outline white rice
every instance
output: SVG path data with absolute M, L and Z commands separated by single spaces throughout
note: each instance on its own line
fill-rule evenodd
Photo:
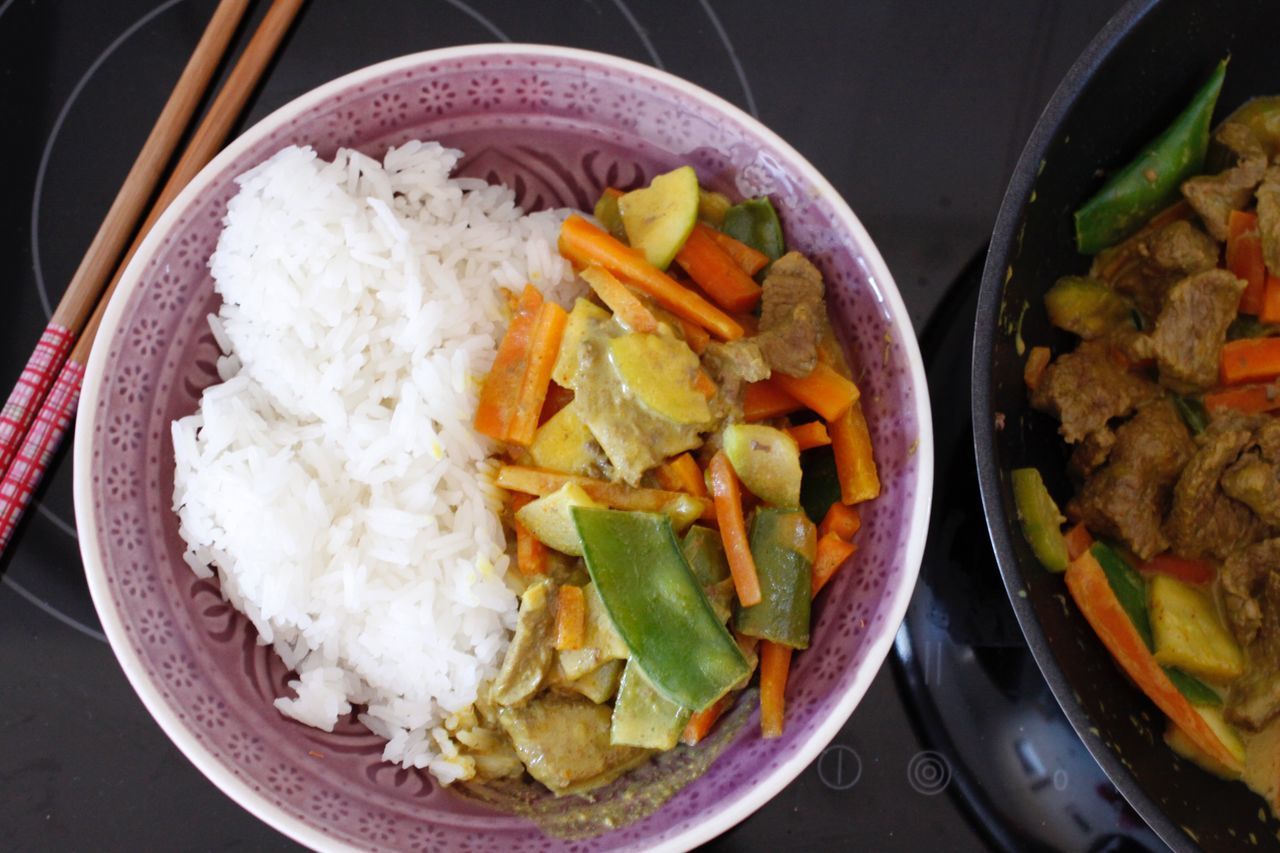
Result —
M 297 697 L 276 700 L 280 712 L 327 731 L 356 704 L 368 706 L 361 719 L 387 742 L 384 759 L 429 770 L 445 784 L 468 775 L 444 722 L 476 701 L 478 687 L 496 674 L 515 622 L 517 599 L 505 579 L 509 563 L 487 441 L 471 429 L 479 382 L 492 363 L 507 317 L 500 287 L 518 290 L 528 280 L 563 305 L 573 296 L 573 272 L 553 248 L 562 212 L 523 215 L 507 188 L 449 176 L 462 152 L 413 141 L 388 152 L 382 164 L 354 151 L 341 151 L 330 164 L 307 148 L 289 147 L 241 177 L 210 267 L 224 305 L 208 321 L 225 355 L 216 364 L 223 383 L 207 388 L 196 413 L 172 423 L 176 463 L 174 501 L 190 567 L 200 576 L 217 572 L 225 597 L 243 612 L 300 678 L 289 683 Z

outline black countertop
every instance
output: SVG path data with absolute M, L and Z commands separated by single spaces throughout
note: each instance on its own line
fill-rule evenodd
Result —
M 506 40 L 563 44 L 605 51 L 663 67 L 751 111 L 808 157 L 847 199 L 881 248 L 918 329 L 935 313 L 951 283 L 987 239 L 1009 173 L 1039 112 L 1074 57 L 1117 7 L 1116 0 L 793 2 L 702 0 L 467 0 L 311 0 L 252 105 L 249 123 L 320 83 L 370 63 L 411 52 L 461 43 Z M 81 573 L 71 505 L 71 460 L 64 452 L 0 569 L 0 845 L 13 849 L 277 849 L 295 846 L 222 795 L 177 752 L 143 709 L 102 640 Z M 215 5 L 209 0 L 0 0 L 0 151 L 9 167 L 0 172 L 0 257 L 5 258 L 0 332 L 0 387 L 11 386 Z M 778 797 L 710 847 L 742 850 L 846 844 L 873 849 L 987 849 L 986 838 L 950 793 L 910 775 L 929 748 L 909 721 L 906 693 L 888 664 L 831 748 Z M 970 325 L 969 315 L 942 320 Z

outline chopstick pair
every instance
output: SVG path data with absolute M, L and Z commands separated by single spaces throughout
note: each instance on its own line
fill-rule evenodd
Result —
M 40 339 L 0 413 L 0 553 L 8 544 L 74 414 L 90 352 L 106 306 L 125 268 L 155 221 L 192 178 L 218 152 L 305 0 L 274 0 L 182 153 L 141 226 L 137 223 L 214 75 L 249 5 L 249 0 L 221 0 Z M 122 258 L 121 253 L 136 227 L 136 236 Z

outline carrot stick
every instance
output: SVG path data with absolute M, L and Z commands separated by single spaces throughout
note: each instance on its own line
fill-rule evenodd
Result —
M 715 518 L 711 500 L 679 492 L 642 488 L 633 488 L 620 483 L 614 483 L 581 476 L 516 465 L 503 465 L 494 481 L 500 487 L 514 492 L 542 496 L 553 493 L 569 482 L 580 486 L 594 501 L 615 509 L 664 513 L 669 515 L 694 516 L 705 519 Z
M 786 430 L 797 443 L 799 450 L 803 451 L 816 447 L 825 446 L 831 444 L 831 439 L 825 425 L 820 421 L 812 421 L 807 423 L 790 427 Z
M 708 229 L 712 238 L 738 265 L 748 276 L 754 276 L 769 263 L 769 256 L 719 230 Z
M 531 533 L 513 514 L 533 500 L 532 496 L 518 493 L 512 495 L 511 507 L 513 516 L 513 524 L 517 540 L 517 568 L 522 575 L 529 576 L 545 574 L 549 568 L 549 559 L 546 546 Z
M 561 254 L 580 268 L 596 263 L 655 300 L 660 305 L 678 316 L 702 326 L 721 339 L 732 340 L 743 336 L 743 328 L 726 314 L 696 293 L 680 285 L 648 262 L 642 253 L 624 244 L 579 216 L 571 215 L 563 222 L 558 243 Z
M 792 652 L 792 648 L 769 641 L 762 641 L 760 649 L 761 664 L 760 689 L 761 717 L 761 733 L 764 738 L 773 738 L 781 736 L 783 729 L 783 722 L 785 707 L 785 689 Z
M 828 423 L 843 503 L 854 504 L 877 497 L 880 492 L 880 484 L 868 428 L 860 403 L 851 406 L 837 419 Z
M 709 333 L 702 327 L 683 318 L 677 317 L 682 330 L 685 341 L 696 354 L 701 354 L 710 342 L 711 338 Z
M 656 469 L 656 475 L 663 488 L 672 491 L 682 491 L 700 497 L 707 497 L 707 491 L 703 474 L 697 463 L 688 452 L 671 459 Z
M 509 442 L 526 447 L 532 443 L 551 381 L 551 376 L 559 351 L 568 315 L 562 307 L 552 302 L 544 302 L 540 310 L 530 349 L 528 364 L 506 438 Z
M 856 385 L 828 365 L 819 362 L 807 377 L 797 378 L 776 372 L 769 378 L 783 390 L 828 421 L 838 419 L 860 398 L 860 392 Z
M 704 739 L 717 721 L 731 703 L 731 695 L 727 694 L 702 711 L 692 714 L 680 738 L 681 743 L 692 746 Z
M 1083 522 L 1074 525 L 1064 536 L 1067 547 L 1068 559 L 1073 560 L 1077 558 L 1091 547 L 1093 543 L 1093 539 Z
M 1142 573 L 1154 572 L 1164 574 L 1189 584 L 1202 585 L 1212 582 L 1216 576 L 1216 572 L 1211 564 L 1203 560 L 1181 557 L 1168 552 L 1157 556 L 1138 567 Z
M 749 423 L 783 416 L 803 408 L 803 404 L 784 390 L 770 378 L 762 381 L 748 384 L 745 389 L 743 399 L 744 419 Z
M 695 225 L 688 238 L 675 257 L 676 261 L 702 290 L 717 304 L 730 312 L 750 312 L 760 299 L 762 289 L 714 239 L 712 229 L 700 223 Z
M 506 439 L 524 381 L 535 331 L 543 301 L 541 293 L 528 283 L 524 289 L 511 322 L 498 350 L 494 363 L 483 384 L 474 422 L 476 430 L 498 441 Z
M 1231 272 L 1248 283 L 1240 299 L 1239 309 L 1241 313 L 1258 315 L 1264 308 L 1267 271 L 1255 212 L 1232 211 L 1229 217 L 1226 253 L 1226 267 Z
M 743 515 L 741 490 L 737 477 L 725 453 L 722 449 L 714 455 L 708 467 L 708 478 L 716 516 L 730 569 L 739 601 L 745 607 L 757 605 L 762 599 L 756 567 L 750 549 Z
M 582 587 L 570 585 L 560 586 L 558 598 L 558 607 L 556 615 L 556 634 L 555 649 L 560 650 L 577 650 L 582 648 L 585 631 L 585 601 Z
M 1262 413 L 1280 409 L 1280 390 L 1273 384 L 1261 384 L 1259 385 L 1247 385 L 1206 394 L 1203 398 L 1203 404 L 1208 412 L 1213 413 L 1229 409 L 1248 414 Z
M 1280 323 L 1280 277 L 1268 274 L 1266 278 L 1262 307 L 1259 316 L 1259 320 L 1264 323 L 1273 324 Z
M 811 583 L 811 594 L 815 597 L 837 571 L 856 550 L 856 545 L 841 538 L 833 531 L 819 537 L 815 559 L 812 566 Z
M 699 369 L 695 377 L 694 388 L 706 398 L 711 399 L 717 394 L 719 389 L 707 373 L 703 370 Z
M 1261 338 L 1230 341 L 1223 346 L 1220 364 L 1220 378 L 1223 384 L 1231 385 L 1275 379 L 1280 373 L 1280 338 Z
M 1078 607 L 1118 664 L 1149 698 L 1199 747 L 1216 760 L 1237 772 L 1241 771 L 1241 763 L 1222 742 L 1184 696 L 1174 685 L 1157 662 L 1113 592 L 1103 570 L 1091 552 L 1087 551 L 1069 563 L 1065 575 L 1065 582 Z
M 580 272 L 581 277 L 586 281 L 615 316 L 631 331 L 649 333 L 656 332 L 658 327 L 656 318 L 632 292 L 608 271 L 596 264 L 592 264 Z
M 819 537 L 832 533 L 847 541 L 851 540 L 860 528 L 861 524 L 859 514 L 857 510 L 840 502 L 835 502 L 829 508 L 818 528 Z
M 1031 349 L 1024 367 L 1024 381 L 1030 391 L 1035 389 L 1050 361 L 1051 353 L 1048 347 L 1036 346 Z

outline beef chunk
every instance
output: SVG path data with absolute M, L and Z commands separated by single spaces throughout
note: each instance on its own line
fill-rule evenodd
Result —
M 1080 518 L 1092 532 L 1118 539 L 1143 559 L 1148 559 L 1168 548 L 1168 542 L 1161 528 L 1161 520 L 1169 504 L 1171 490 L 1181 470 L 1195 451 L 1195 445 L 1182 418 L 1168 399 L 1149 402 L 1129 421 L 1117 429 L 1107 465 L 1087 480 L 1069 509 L 1072 515 Z
M 1280 527 L 1280 422 L 1273 418 L 1264 418 L 1257 424 L 1251 443 L 1241 455 L 1240 459 L 1225 472 L 1221 481 L 1224 492 L 1231 497 L 1249 506 L 1257 516 L 1269 525 Z
M 1280 571 L 1280 538 L 1270 538 L 1232 553 L 1225 561 L 1219 576 L 1224 606 L 1232 631 L 1242 646 L 1247 647 L 1256 639 L 1263 623 L 1262 598 L 1270 576 Z
M 1145 340 L 1138 338 L 1134 345 L 1139 354 L 1144 350 L 1158 362 L 1160 383 L 1179 392 L 1203 390 L 1216 384 L 1221 351 L 1228 327 L 1236 317 L 1240 296 L 1247 283 L 1224 270 L 1213 269 L 1191 275 L 1176 283 L 1167 295 L 1152 332 Z
M 1118 246 L 1099 255 L 1091 273 L 1104 279 L 1119 293 L 1129 298 L 1146 320 L 1153 321 L 1163 308 L 1165 296 L 1171 286 L 1186 276 L 1215 268 L 1219 264 L 1220 248 L 1214 239 L 1189 221 L 1180 219 L 1160 226 L 1142 230 Z
M 1109 428 L 1104 427 L 1091 433 L 1074 448 L 1069 461 L 1070 472 L 1081 480 L 1087 479 L 1105 464 L 1116 442 L 1116 436 Z
M 1230 686 L 1224 713 L 1229 721 L 1250 731 L 1259 731 L 1280 713 L 1280 570 L 1273 561 L 1260 587 L 1260 594 L 1257 599 L 1260 613 L 1259 627 L 1247 648 L 1250 663 L 1247 673 Z
M 1266 168 L 1267 160 L 1265 152 L 1249 127 L 1229 122 L 1218 131 L 1218 140 L 1237 154 L 1238 160 L 1236 165 L 1215 175 L 1204 175 L 1191 178 L 1184 182 L 1181 189 L 1184 196 L 1202 220 L 1210 234 L 1219 241 L 1227 240 L 1229 214 L 1235 210 L 1242 210 L 1248 206 Z
M 1257 206 L 1258 224 L 1265 262 L 1271 275 L 1280 275 L 1280 166 L 1274 166 L 1266 170 L 1265 176 L 1257 191 Z
M 746 384 L 768 378 L 771 370 L 754 338 L 745 338 L 726 343 L 709 343 L 702 354 L 703 363 L 720 390 L 716 397 L 711 401 L 712 415 L 718 419 L 740 419 L 742 412 L 742 398 Z
M 1172 509 L 1165 523 L 1165 531 L 1175 552 L 1186 557 L 1224 559 L 1234 551 L 1260 539 L 1265 533 L 1265 526 L 1246 505 L 1230 497 L 1222 490 L 1220 479 L 1224 471 L 1234 463 L 1252 438 L 1252 430 L 1237 419 L 1216 419 L 1201 437 L 1198 450 L 1184 469 L 1174 489 Z
M 1122 368 L 1111 355 L 1108 343 L 1104 340 L 1082 342 L 1074 351 L 1059 356 L 1046 369 L 1031 397 L 1033 407 L 1056 416 L 1061 423 L 1060 432 L 1067 442 L 1076 443 L 1105 426 L 1112 419 L 1127 416 L 1139 405 L 1158 396 L 1160 390 L 1154 383 Z
M 818 344 L 826 321 L 823 278 L 817 268 L 798 252 L 789 252 L 772 264 L 762 286 L 760 333 L 755 339 L 771 368 L 787 375 L 798 377 L 807 376 L 817 364 Z

